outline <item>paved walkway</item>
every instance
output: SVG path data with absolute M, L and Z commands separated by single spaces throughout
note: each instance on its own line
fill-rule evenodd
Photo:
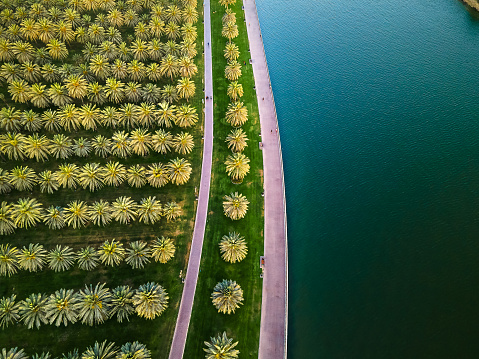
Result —
M 264 255 L 265 259 L 262 300 L 259 359 L 279 359 L 286 358 L 287 352 L 287 296 L 288 290 L 286 212 L 281 146 L 276 113 L 267 64 L 256 7 L 255 0 L 243 0 L 254 76 L 260 117 L 263 148 L 265 219 Z
M 204 145 L 200 187 L 199 192 L 197 209 L 192 242 L 184 287 L 174 334 L 169 356 L 169 359 L 182 359 L 190 320 L 200 264 L 206 221 L 211 178 L 213 138 L 213 103 L 212 98 L 213 94 L 212 77 L 211 33 L 210 18 L 210 0 L 204 0 L 204 38 L 205 94 L 208 98 L 205 103 Z

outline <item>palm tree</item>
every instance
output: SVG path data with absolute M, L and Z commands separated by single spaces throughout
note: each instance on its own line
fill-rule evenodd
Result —
M 132 44 L 130 48 L 132 53 L 135 60 L 144 61 L 144 60 L 148 60 L 148 46 L 146 42 L 140 38 L 137 38 L 136 40 L 132 42 Z M 140 26 L 140 23 L 139 25 L 136 26 Z
M 42 217 L 42 204 L 35 199 L 27 198 L 20 198 L 13 206 L 11 213 L 11 217 L 14 221 L 14 225 L 19 228 L 25 228 L 34 227 L 37 223 L 41 221 Z
M 161 75 L 164 76 L 169 76 L 172 81 L 174 76 L 176 76 L 179 70 L 179 66 L 178 61 L 176 57 L 170 54 L 166 55 L 161 61 L 160 66 Z
M 195 93 L 196 88 L 194 83 L 190 78 L 186 77 L 182 77 L 178 82 L 177 87 L 178 96 L 187 100 L 188 103 L 189 98 L 193 97 Z
M 90 218 L 88 214 L 88 207 L 85 202 L 76 200 L 70 202 L 66 208 L 64 208 L 65 213 L 64 217 L 66 222 L 68 226 L 72 226 L 75 229 L 83 227 L 89 222 Z
M 194 143 L 193 136 L 188 133 L 181 132 L 180 134 L 176 135 L 174 139 L 173 140 L 173 144 L 175 151 L 181 154 L 187 154 L 191 152 L 194 146 Z
M 119 286 L 113 289 L 111 299 L 111 306 L 110 317 L 117 316 L 117 320 L 120 324 L 124 319 L 129 320 L 129 315 L 135 311 L 132 304 L 133 302 L 133 297 L 134 293 L 129 286 L 125 285 L 123 286 Z
M 99 262 L 99 256 L 97 252 L 93 247 L 89 246 L 82 248 L 76 253 L 76 257 L 78 266 L 81 270 L 85 270 L 90 271 L 94 269 L 98 266 Z
M 165 15 L 166 20 L 176 23 L 180 23 L 181 19 L 181 12 L 180 8 L 176 5 L 170 5 L 165 11 L 164 15 Z
M 54 105 L 59 107 L 64 106 L 71 103 L 73 101 L 71 97 L 68 95 L 68 91 L 66 87 L 65 86 L 58 83 L 53 83 L 48 90 L 47 93 L 51 101 Z
M 65 159 L 70 157 L 73 153 L 71 140 L 66 136 L 62 134 L 55 134 L 51 142 L 49 148 L 50 153 L 58 159 Z
M 169 173 L 167 166 L 161 163 L 154 163 L 149 165 L 148 169 L 145 174 L 146 174 L 146 178 L 150 186 L 157 188 L 161 187 L 167 184 L 170 180 Z
M 151 250 L 147 247 L 147 243 L 143 241 L 135 241 L 130 243 L 130 248 L 126 249 L 126 253 L 127 255 L 125 260 L 127 264 L 129 264 L 133 269 L 144 268 L 144 265 L 150 262 L 149 258 L 150 256 Z
M 238 358 L 239 350 L 233 348 L 237 347 L 238 342 L 234 343 L 232 338 L 228 338 L 225 331 L 223 335 L 219 334 L 215 337 L 211 337 L 209 342 L 203 342 L 208 347 L 203 349 L 206 353 L 206 359 L 231 359 Z
M 87 139 L 81 137 L 78 139 L 74 139 L 74 144 L 72 145 L 72 149 L 75 155 L 79 157 L 87 157 L 91 151 L 91 142 Z
M 138 206 L 136 202 L 129 197 L 121 196 L 115 200 L 112 204 L 112 215 L 114 219 L 122 224 L 130 223 L 131 220 L 135 220 L 137 216 L 137 210 Z
M 236 2 L 236 0 L 219 0 L 219 3 L 224 6 L 227 7 L 231 5 L 234 5 Z
M 191 58 L 187 56 L 184 56 L 179 59 L 178 65 L 179 63 L 179 72 L 182 77 L 187 77 L 189 78 L 195 75 L 198 71 L 197 66 L 196 66 Z
M 75 31 L 72 30 L 73 25 L 70 21 L 66 21 L 60 20 L 56 25 L 57 34 L 61 41 L 63 41 L 69 43 L 75 40 Z
M 113 9 L 109 11 L 107 16 L 109 23 L 113 26 L 118 28 L 122 26 L 124 22 L 124 17 L 121 11 L 117 9 Z
M 246 107 L 247 106 L 244 106 L 243 102 L 233 102 L 235 103 L 230 103 L 227 108 L 226 117 L 226 121 L 234 127 L 239 127 L 243 125 L 248 119 L 248 111 Z
M 88 347 L 84 353 L 82 354 L 81 359 L 88 359 L 92 358 L 92 359 L 96 358 L 100 359 L 114 359 L 118 351 L 113 342 L 108 344 L 106 340 L 102 343 L 95 342 L 94 346 Z
M 16 227 L 11 217 L 11 215 L 12 205 L 7 203 L 6 201 L 2 201 L 0 204 L 0 235 L 5 235 L 13 233 Z
M 104 183 L 110 186 L 119 186 L 126 179 L 127 173 L 127 172 L 125 168 L 121 163 L 111 161 L 106 164 L 104 176 Z
M 166 263 L 173 258 L 176 250 L 175 246 L 170 238 L 166 237 L 166 238 L 162 236 L 161 238 L 157 238 L 153 243 L 151 247 L 152 248 L 151 257 L 156 261 L 154 262 Z
M 26 325 L 28 329 L 33 329 L 34 326 L 39 329 L 42 324 L 47 324 L 48 322 L 46 315 L 47 313 L 46 308 L 46 304 L 48 297 L 40 293 L 32 294 L 27 298 L 19 303 L 19 310 L 20 320 Z
M 47 209 L 43 219 L 44 223 L 51 229 L 60 229 L 64 227 L 65 226 L 65 222 L 63 210 L 61 207 L 56 207 L 52 205 Z
M 164 55 L 171 55 L 177 57 L 180 53 L 180 45 L 174 41 L 172 40 L 170 40 L 163 44 L 163 49 Z
M 169 161 L 167 165 L 168 170 L 171 182 L 177 185 L 181 185 L 186 183 L 189 179 L 192 170 L 189 162 L 182 158 L 177 158 Z
M 229 143 L 228 144 L 228 148 L 229 148 L 234 152 L 239 152 L 243 151 L 247 144 L 248 139 L 245 132 L 240 128 L 236 128 L 238 129 L 233 129 L 230 133 L 226 138 L 225 142 Z
M 140 101 L 142 97 L 142 93 L 141 84 L 140 84 L 136 82 L 128 82 L 125 91 L 125 96 L 128 101 L 135 102 L 135 103 Z
M 23 103 L 25 103 L 30 100 L 31 96 L 30 88 L 26 82 L 22 80 L 15 80 L 10 83 L 8 87 L 8 91 L 12 97 L 13 101 Z
M 124 92 L 124 83 L 120 81 L 115 78 L 108 78 L 106 79 L 105 88 L 105 94 L 108 99 L 113 102 L 118 103 L 122 101 L 125 95 Z
M 55 172 L 55 177 L 59 184 L 64 188 L 76 189 L 78 181 L 79 170 L 77 165 L 73 164 L 63 164 L 59 166 L 59 170 Z
M 40 81 L 42 77 L 41 74 L 40 66 L 37 64 L 30 62 L 26 62 L 21 65 L 21 67 L 23 71 L 23 78 L 29 82 L 36 82 Z
M 64 289 L 61 289 L 50 295 L 48 299 L 45 307 L 46 311 L 46 316 L 50 324 L 54 323 L 57 327 L 61 325 L 67 326 L 69 322 L 73 324 L 78 320 L 78 311 L 77 309 L 78 297 L 71 288 L 68 290 Z
M 73 104 L 69 104 L 64 106 L 60 109 L 60 119 L 62 127 L 69 131 L 76 130 L 80 128 L 79 109 Z
M 165 35 L 171 40 L 175 40 L 180 37 L 181 33 L 180 34 L 180 29 L 179 25 L 173 22 L 168 22 L 165 26 L 164 31 Z
M 158 102 L 160 100 L 161 96 L 161 90 L 159 87 L 152 83 L 147 83 L 141 90 L 142 99 L 147 102 L 154 103 Z
M 225 69 L 225 76 L 228 80 L 232 81 L 236 81 L 242 74 L 241 68 L 241 64 L 236 61 L 230 61 L 232 62 L 228 62 L 228 64 Z
M 95 152 L 95 155 L 105 158 L 110 154 L 111 143 L 110 139 L 107 138 L 101 135 L 98 135 L 92 139 L 92 146 Z
M 155 107 L 156 106 L 151 103 L 146 102 L 142 102 L 138 108 L 139 119 L 138 122 L 143 126 L 147 127 L 147 128 L 155 123 L 156 111 Z
M 88 83 L 86 79 L 85 79 L 83 75 L 69 75 L 65 82 L 66 89 L 68 90 L 68 95 L 76 99 L 81 99 L 87 95 L 88 91 Z
M 124 126 L 128 128 L 134 128 L 137 122 L 139 113 L 137 105 L 131 104 L 132 103 L 127 103 L 120 107 L 120 112 L 119 123 Z
M 22 191 L 31 191 L 38 180 L 38 176 L 36 175 L 35 171 L 27 166 L 18 166 L 11 170 L 10 175 L 10 182 L 17 190 Z
M 0 244 L 0 276 L 7 276 L 9 277 L 17 272 L 19 266 L 18 261 L 18 256 L 19 252 L 17 248 L 13 247 L 9 244 Z
M 103 323 L 109 316 L 111 296 L 109 288 L 105 288 L 105 283 L 98 283 L 94 289 L 91 283 L 89 287 L 85 285 L 85 289 L 79 291 L 79 301 L 77 305 L 82 324 L 87 324 L 91 326 Z
M 222 22 L 224 26 L 226 24 L 230 22 L 236 23 L 236 13 L 233 12 L 230 8 L 226 8 L 225 13 L 222 18 Z
M 128 157 L 131 153 L 131 149 L 130 140 L 128 134 L 123 131 L 118 131 L 113 134 L 112 141 L 112 146 L 111 151 L 113 155 L 124 158 Z
M 147 71 L 148 77 L 151 81 L 158 81 L 160 80 L 162 76 L 161 71 L 160 64 L 153 62 L 147 67 Z
M 40 117 L 38 113 L 37 113 L 32 110 L 27 110 L 22 113 L 22 119 L 21 117 L 22 124 L 25 130 L 33 132 L 38 131 L 43 127 L 43 125 Z
M 158 62 L 161 58 L 163 54 L 163 45 L 159 39 L 160 38 L 153 38 L 148 44 L 148 54 L 151 60 L 156 62 L 151 64 L 159 66 Z M 159 75 L 155 75 L 156 78 Z M 151 76 L 150 79 L 154 79 Z
M 176 202 L 172 201 L 173 202 L 167 202 L 164 207 L 163 210 L 163 214 L 167 219 L 168 222 L 172 220 L 176 220 L 182 213 L 181 208 Z
M 57 180 L 56 181 L 56 176 L 49 170 L 45 170 L 39 174 L 39 178 L 38 181 L 40 185 L 40 189 L 42 193 L 53 193 L 53 192 L 58 190 L 59 184 Z
M 140 61 L 136 60 L 131 60 L 133 61 L 129 62 L 127 67 L 130 79 L 133 81 L 142 81 L 146 75 L 146 67 L 144 63 Z
M 16 131 L 20 130 L 21 126 L 21 111 L 18 110 L 13 107 L 5 107 L 0 110 L 0 126 L 7 131 Z
M 228 262 L 233 263 L 240 262 L 246 257 L 247 253 L 247 245 L 243 237 L 239 234 L 235 232 L 230 232 L 229 235 L 224 235 L 219 243 L 220 251 L 222 255 L 222 259 Z
M 155 133 L 152 137 L 152 146 L 153 150 L 159 153 L 164 154 L 165 154 L 170 151 L 172 146 L 173 146 L 173 137 L 170 132 L 166 132 L 166 131 L 160 129 L 160 130 L 155 131 Z
M 237 192 L 224 196 L 223 206 L 224 212 L 226 216 L 233 220 L 237 220 L 243 218 L 247 212 L 249 201 L 241 194 Z
M 145 185 L 147 181 L 146 178 L 146 168 L 138 164 L 135 165 L 131 166 L 127 171 L 127 180 L 129 185 L 133 187 L 140 188 Z
M 190 41 L 185 40 L 180 43 L 180 54 L 181 52 L 182 56 L 186 56 L 193 59 L 197 54 L 196 45 L 196 43 L 191 41 Z
M 137 129 L 132 131 L 130 136 L 131 140 L 130 145 L 131 143 L 131 151 L 136 154 L 142 156 L 147 156 L 149 153 L 151 145 L 151 136 L 146 129 Z
M 48 157 L 50 153 L 49 148 L 50 140 L 44 135 L 40 136 L 36 133 L 32 134 L 34 135 L 29 135 L 24 142 L 24 152 L 27 156 L 27 157 L 31 159 L 35 158 L 37 162 L 41 161 L 44 162 Z
M 0 194 L 8 193 L 11 191 L 12 187 L 11 183 L 9 182 L 10 178 L 10 176 L 7 170 L 4 170 L 0 168 Z
M 138 216 L 139 222 L 142 222 L 146 224 L 153 224 L 160 220 L 162 213 L 162 207 L 160 201 L 153 197 L 149 196 L 148 198 L 144 198 L 142 199 L 138 208 Z
M 41 71 L 42 76 L 44 80 L 51 83 L 59 79 L 59 76 L 58 69 L 55 65 L 50 63 L 47 63 L 42 66 Z
M 56 39 L 51 39 L 47 45 L 46 46 L 50 56 L 54 59 L 57 60 L 62 60 L 67 58 L 69 53 L 67 48 L 64 42 L 62 42 Z
M 126 62 L 123 61 L 119 59 L 116 59 L 114 63 L 111 66 L 111 74 L 117 79 L 123 79 L 127 77 L 128 73 L 127 66 Z
M 55 249 L 51 250 L 47 255 L 47 259 L 49 263 L 49 268 L 57 272 L 69 270 L 74 263 L 75 255 L 72 249 L 68 246 L 63 247 L 60 245 L 56 245 Z
M 135 294 L 133 298 L 133 305 L 135 306 L 135 310 L 138 316 L 143 317 L 147 319 L 153 319 L 156 317 L 161 315 L 167 307 L 169 298 L 167 293 L 163 287 L 153 282 L 148 282 L 137 289 Z
M 19 312 L 19 303 L 15 303 L 16 295 L 12 295 L 9 297 L 3 297 L 0 301 L 0 324 L 2 328 L 8 327 L 8 325 L 18 321 L 20 317 Z M 5 358 L 11 358 L 11 356 Z
M 111 243 L 107 240 L 103 243 L 97 251 L 100 257 L 101 262 L 105 265 L 110 266 L 117 266 L 124 260 L 125 256 L 125 251 L 122 244 L 118 242 L 114 239 L 112 239 Z
M 7 155 L 8 159 L 20 160 L 24 158 L 24 146 L 25 138 L 22 134 L 18 133 L 10 133 L 10 132 L 4 135 L 0 135 L 0 151 Z
M 185 6 L 182 13 L 183 19 L 185 23 L 195 23 L 198 19 L 198 13 L 195 6 L 191 5 L 185 5 Z
M 231 40 L 239 35 L 238 28 L 238 27 L 235 22 L 229 22 L 224 25 L 223 24 L 222 32 L 222 36 L 228 38 L 228 39 L 231 44 Z
M 24 351 L 24 349 L 20 349 L 19 351 L 17 347 L 13 348 L 11 348 L 7 351 L 8 350 L 4 347 L 0 353 L 0 358 L 3 359 L 28 359 L 28 357 Z
M 0 38 L 0 61 L 8 61 L 13 59 L 14 58 L 13 49 L 13 44 L 9 41 L 6 39 L 2 38 L 1 40 Z
M 96 82 L 94 82 L 88 84 L 88 92 L 87 96 L 88 100 L 94 103 L 99 105 L 103 104 L 106 100 L 106 95 L 104 90 L 104 86 L 101 85 Z
M 103 187 L 104 183 L 103 181 L 104 173 L 104 169 L 97 163 L 88 163 L 83 166 L 80 173 L 78 178 L 80 184 L 84 189 L 88 188 L 92 192 L 93 192 Z
M 86 104 L 81 107 L 79 111 L 79 118 L 83 127 L 87 130 L 91 129 L 96 130 L 97 128 L 97 121 L 100 116 L 100 109 L 95 106 L 97 105 L 91 104 Z
M 105 31 L 103 27 L 98 25 L 99 24 L 94 24 L 90 25 L 87 32 L 89 38 L 92 43 L 96 44 L 100 44 L 105 38 Z
M 214 289 L 211 297 L 214 306 L 215 306 L 219 313 L 228 314 L 234 313 L 236 308 L 239 308 L 239 306 L 243 301 L 243 292 L 241 288 L 235 281 L 231 280 L 224 280 L 221 282 L 217 283 Z
M 55 36 L 54 25 L 51 21 L 46 18 L 42 18 L 37 22 L 37 26 L 38 36 L 39 40 L 45 43 L 48 43 Z
M 36 272 L 43 269 L 43 265 L 45 264 L 45 260 L 47 252 L 42 245 L 38 244 L 34 244 L 30 243 L 28 248 L 24 246 L 20 252 L 18 256 L 18 263 L 21 269 L 26 270 L 30 272 Z
M 160 126 L 164 126 L 168 128 L 172 126 L 172 122 L 176 122 L 176 107 L 175 105 L 171 105 L 167 102 L 163 102 L 159 103 L 159 108 L 157 111 L 157 115 L 158 123 Z
M 145 345 L 136 341 L 132 343 L 130 342 L 125 343 L 121 348 L 116 358 L 117 359 L 126 359 L 130 358 L 139 359 L 151 359 L 151 352 L 147 349 Z
M 165 101 L 171 104 L 172 103 L 178 100 L 178 97 L 176 87 L 168 84 L 164 86 L 161 91 L 163 101 Z
M 193 126 L 198 120 L 198 116 L 195 108 L 190 106 L 191 105 L 181 105 L 177 110 L 176 115 L 176 119 L 175 124 L 183 128 Z
M 108 202 L 101 200 L 94 202 L 90 207 L 89 205 L 88 213 L 92 222 L 96 225 L 100 226 L 104 226 L 110 223 L 112 218 L 111 213 L 111 208 Z
M 189 41 L 195 41 L 197 37 L 197 28 L 191 23 L 185 23 L 181 28 L 181 34 L 184 40 Z
M 242 153 L 233 153 L 232 155 L 228 156 L 225 162 L 226 167 L 226 171 L 229 176 L 231 176 L 232 182 L 236 184 L 242 183 L 245 176 L 249 173 L 250 167 L 249 162 L 250 162 L 249 158 Z
M 27 42 L 18 41 L 13 44 L 13 46 L 12 51 L 18 61 L 21 63 L 34 60 L 34 48 L 31 44 Z
M 110 65 L 108 61 L 108 58 L 102 55 L 96 55 L 91 59 L 89 67 L 90 69 L 97 78 L 101 80 L 107 78 L 105 77 L 109 76 L 110 70 Z
M 18 64 L 12 63 L 4 63 L 1 67 L 0 75 L 10 84 L 16 81 L 18 82 L 22 80 L 21 73 L 21 71 Z M 21 83 L 21 86 L 18 84 L 12 87 L 12 91 L 14 91 L 15 94 L 20 93 L 23 95 L 22 89 L 26 88 L 26 83 Z M 20 86 L 20 90 L 15 89 Z M 28 96 L 25 101 L 24 102 L 28 101 Z M 11 92 L 10 92 L 11 95 L 13 93 Z
M 227 92 L 228 96 L 234 101 L 240 100 L 238 99 L 243 96 L 243 86 L 236 81 L 235 81 L 231 83 L 230 83 L 228 87 Z
M 119 113 L 116 107 L 107 106 L 102 110 L 101 119 L 102 125 L 113 128 L 116 128 L 118 124 Z

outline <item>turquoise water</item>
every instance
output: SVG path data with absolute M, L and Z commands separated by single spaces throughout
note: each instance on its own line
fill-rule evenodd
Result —
M 289 358 L 478 358 L 479 352 L 479 20 L 470 15 L 460 2 L 453 0 L 364 0 L 310 1 L 258 0 L 258 8 L 280 124 L 287 190 L 290 262 Z

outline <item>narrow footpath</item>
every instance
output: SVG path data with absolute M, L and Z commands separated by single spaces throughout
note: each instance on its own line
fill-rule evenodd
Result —
M 277 117 L 266 58 L 264 50 L 255 0 L 243 0 L 254 77 L 260 118 L 263 149 L 265 225 L 264 238 L 264 271 L 259 352 L 258 359 L 279 359 L 286 358 L 287 353 L 288 269 L 286 217 L 286 208 L 282 156 Z
M 213 144 L 213 105 L 212 64 L 211 41 L 210 8 L 210 0 L 204 0 L 204 56 L 205 78 L 204 89 L 205 87 L 205 109 L 204 142 L 202 167 L 197 209 L 192 242 L 189 258 L 185 282 L 173 339 L 169 355 L 169 359 L 182 359 L 184 351 L 194 298 L 198 276 L 205 230 L 211 179 L 212 156 Z

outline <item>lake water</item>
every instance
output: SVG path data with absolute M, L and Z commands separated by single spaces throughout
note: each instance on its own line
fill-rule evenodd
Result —
M 470 14 L 460 2 L 453 0 L 335 0 L 257 0 L 259 14 L 280 124 L 287 191 L 290 267 L 289 359 L 325 358 L 479 358 L 479 19 Z

